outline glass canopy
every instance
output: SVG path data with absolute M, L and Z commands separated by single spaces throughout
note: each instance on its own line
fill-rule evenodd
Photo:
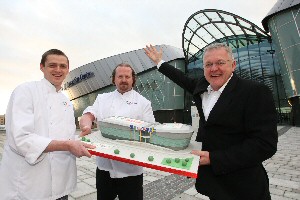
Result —
M 269 87 L 272 90 L 279 116 L 283 113 L 289 111 L 289 107 L 283 84 L 279 66 L 272 43 L 271 36 L 261 28 L 249 21 L 237 15 L 221 10 L 208 9 L 206 10 L 199 11 L 190 16 L 185 24 L 182 35 L 182 47 L 184 52 L 187 74 L 190 76 L 199 78 L 203 76 L 203 51 L 205 47 L 212 43 L 225 43 L 233 49 L 233 52 L 237 65 L 235 72 L 237 74 L 242 78 L 249 79 L 263 83 Z M 186 95 L 185 105 L 188 109 L 192 104 L 192 99 L 190 95 Z M 280 123 L 281 117 L 279 117 L 279 121 Z

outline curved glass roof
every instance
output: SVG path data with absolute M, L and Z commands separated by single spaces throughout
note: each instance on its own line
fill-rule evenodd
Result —
M 270 40 L 271 42 L 271 37 L 262 29 L 256 25 L 249 21 L 241 17 L 231 13 L 225 11 L 213 9 L 209 9 L 205 10 L 199 11 L 190 16 L 185 24 L 182 35 L 182 47 L 184 52 L 185 60 L 187 64 L 195 60 L 199 59 L 199 56 L 202 56 L 202 52 L 205 47 L 210 44 L 217 42 L 226 43 L 234 49 L 244 47 L 253 44 L 259 43 L 263 40 Z
M 203 51 L 205 47 L 212 43 L 225 43 L 232 48 L 234 57 L 237 63 L 235 71 L 241 78 L 248 79 L 263 83 L 269 87 L 273 92 L 273 96 L 277 107 L 279 108 L 287 106 L 286 96 L 284 90 L 279 68 L 271 37 L 268 33 L 253 23 L 234 14 L 220 10 L 211 9 L 199 11 L 190 16 L 184 27 L 182 35 L 182 46 L 184 53 L 187 70 L 187 74 L 192 77 L 200 77 L 204 76 L 203 65 Z M 191 98 L 188 94 L 186 97 L 186 107 L 190 107 Z

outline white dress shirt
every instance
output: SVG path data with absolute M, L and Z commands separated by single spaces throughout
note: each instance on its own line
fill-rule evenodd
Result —
M 215 105 L 218 100 L 224 89 L 228 83 L 232 76 L 232 74 L 229 79 L 227 81 L 219 90 L 215 91 L 212 88 L 210 84 L 207 88 L 207 92 L 203 92 L 205 93 L 201 94 L 202 102 L 202 107 L 204 116 L 206 121 L 207 121 L 208 118 L 211 111 Z
M 74 139 L 76 130 L 73 106 L 67 97 L 60 91 L 56 92 L 56 88 L 49 82 L 45 78 L 40 81 L 26 83 L 19 86 L 13 91 L 6 112 L 6 134 L 7 138 L 4 148 L 0 169 L 0 200 L 45 200 L 56 199 L 69 194 L 76 188 L 77 179 L 76 158 L 70 152 L 62 151 L 43 153 L 44 150 L 53 139 L 58 140 Z
M 108 117 L 115 116 L 122 116 L 142 120 L 148 122 L 154 123 L 155 121 L 150 101 L 138 93 L 136 91 L 132 90 L 123 94 L 123 95 L 116 90 L 109 93 L 99 94 L 96 99 L 93 105 L 86 108 L 82 114 L 89 113 L 93 114 L 97 121 Z M 96 161 L 98 168 L 102 170 L 109 171 L 111 178 L 120 178 L 139 175 L 143 173 L 143 169 L 142 167 L 129 164 L 100 157 L 96 157 Z

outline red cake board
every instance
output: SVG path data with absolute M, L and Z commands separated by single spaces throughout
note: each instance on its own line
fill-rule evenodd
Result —
M 183 171 L 179 169 L 170 168 L 166 166 L 160 166 L 148 163 L 146 163 L 134 160 L 124 158 L 116 156 L 103 153 L 91 150 L 88 151 L 93 155 L 101 157 L 110 159 L 135 165 L 153 169 L 171 173 L 174 174 L 185 176 L 193 178 L 197 178 L 197 173 L 185 171 Z
M 193 178 L 197 178 L 198 167 L 199 165 L 200 157 L 192 154 L 190 152 L 195 149 L 199 149 L 202 145 L 197 142 L 191 142 L 187 148 L 183 150 L 174 151 L 170 149 L 147 143 L 143 143 L 134 141 L 116 140 L 105 138 L 101 135 L 100 131 L 97 131 L 85 136 L 90 142 L 87 143 L 93 144 L 97 147 L 94 149 L 89 149 L 89 152 L 93 155 L 114 160 L 126 163 L 144 167 L 162 171 L 180 175 L 189 177 Z M 168 165 L 162 162 L 169 157 L 173 161 L 177 158 L 181 159 L 181 163 L 184 159 L 190 159 L 189 167 L 180 167 L 176 165 Z M 154 159 L 153 161 L 149 161 L 148 159 L 151 155 Z M 134 152 L 134 158 L 131 158 L 129 155 Z M 118 149 L 120 153 L 116 154 L 114 150 Z

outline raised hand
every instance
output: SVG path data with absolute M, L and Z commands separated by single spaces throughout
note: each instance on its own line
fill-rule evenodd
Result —
M 157 49 L 150 44 L 150 46 L 146 45 L 146 48 L 144 48 L 145 53 L 155 64 L 156 62 L 156 66 L 162 59 L 162 49 L 159 50 L 161 51 L 157 51 Z

